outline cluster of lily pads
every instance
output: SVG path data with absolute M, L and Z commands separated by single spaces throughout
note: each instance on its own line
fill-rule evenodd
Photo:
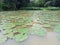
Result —
M 35 26 L 31 27 L 31 29 L 28 27 L 30 22 L 31 22 L 31 19 L 29 17 L 27 18 L 26 17 L 23 17 L 23 18 L 19 18 L 18 22 L 17 20 L 13 20 L 14 18 L 9 18 L 8 19 L 6 18 L 2 20 L 2 23 L 0 24 L 0 43 L 7 41 L 8 39 L 15 39 L 16 41 L 22 41 L 28 38 L 29 35 L 31 32 L 34 31 L 36 35 L 36 34 L 41 36 L 45 36 L 46 35 L 46 31 L 44 31 L 44 29 L 39 28 L 38 24 L 36 27 Z M 22 20 L 24 20 L 22 21 Z M 15 19 L 16 19 L 16 18 Z M 18 19 L 18 18 L 17 18 Z M 16 22 L 17 21 L 17 22 Z
M 60 25 L 58 23 L 55 23 L 55 21 L 60 21 L 58 18 L 54 17 L 54 16 L 50 15 L 47 14 L 47 15 L 41 15 L 39 19 L 38 22 L 41 22 L 42 26 L 38 24 L 33 24 L 33 25 L 30 25 L 32 21 L 34 21 L 35 17 L 31 16 L 31 17 L 7 16 L 7 17 L 5 17 L 2 19 L 2 23 L 0 23 L 0 43 L 7 41 L 8 39 L 15 39 L 16 41 L 22 41 L 28 38 L 29 34 L 35 34 L 39 36 L 42 36 L 43 37 L 46 36 L 47 32 L 46 29 L 42 28 L 42 26 L 44 27 L 52 27 L 51 25 L 55 26 L 53 28 L 54 28 L 54 31 L 60 33 Z M 60 40 L 60 36 L 57 36 L 57 38 Z M 37 14 L 35 14 L 38 17 Z M 32 17 L 32 18 L 31 18 Z
M 19 18 L 20 19 L 20 23 L 18 19 L 18 21 L 16 20 L 12 20 L 15 18 L 10 18 L 12 19 L 8 18 L 8 19 L 6 18 L 4 19 L 3 19 L 1 24 L 0 25 L 0 43 L 4 42 L 8 39 L 11 38 L 16 40 L 17 41 L 21 41 L 27 38 L 28 36 L 28 29 L 22 26 L 23 25 L 31 21 L 28 20 L 30 19 L 25 19 L 27 18 L 23 19 Z M 23 20 L 23 21 L 22 22 L 22 20 Z M 27 21 L 26 22 L 26 20 L 27 20 Z M 17 22 L 16 23 L 16 21 L 17 21 Z

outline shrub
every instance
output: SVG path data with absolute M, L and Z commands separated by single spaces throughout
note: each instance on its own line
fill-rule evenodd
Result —
M 46 10 L 60 10 L 60 7 L 47 7 Z

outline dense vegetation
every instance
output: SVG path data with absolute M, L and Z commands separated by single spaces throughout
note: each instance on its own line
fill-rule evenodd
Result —
M 50 6 L 56 7 L 60 7 L 60 0 L 2 0 L 4 1 L 0 1 L 0 10 L 17 10 L 22 8 L 20 7 L 50 7 L 48 6 L 52 7 Z

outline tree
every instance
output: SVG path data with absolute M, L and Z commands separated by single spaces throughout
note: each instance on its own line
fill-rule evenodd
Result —
M 4 0 L 5 5 L 5 9 L 6 9 L 10 10 L 8 9 L 12 10 L 15 9 L 13 10 L 20 9 L 22 7 L 26 7 L 29 2 L 29 0 Z
M 53 6 L 55 6 L 60 7 L 60 0 L 53 0 Z

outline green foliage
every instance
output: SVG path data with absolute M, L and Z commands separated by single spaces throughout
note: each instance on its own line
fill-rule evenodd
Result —
M 45 6 L 51 6 L 51 1 L 47 1 L 44 5 Z
M 60 10 L 60 8 L 58 7 L 50 7 L 46 8 L 46 10 Z
M 19 9 L 21 10 L 43 10 L 39 7 L 23 7 L 21 8 Z
M 43 6 L 45 2 L 45 0 L 32 0 L 34 1 L 30 2 L 30 4 L 33 8 L 33 6 L 36 7 Z
M 0 3 L 0 11 L 4 9 L 2 8 L 6 5 L 4 3 Z
M 36 7 L 50 7 L 50 6 L 57 6 L 57 5 L 60 6 L 59 4 L 60 4 L 59 2 L 58 2 L 59 0 L 58 1 L 57 0 L 32 0 L 31 2 L 30 0 L 3 0 L 3 2 L 0 3 L 0 10 L 18 10 L 18 9 L 31 9 L 32 10 L 32 9 L 35 9 L 35 10 L 37 9 L 38 10 L 39 9 L 40 10 L 40 8 L 36 8 Z M 48 10 L 53 10 L 54 9 L 54 10 L 56 9 L 57 10 L 58 8 L 47 8 Z M 26 8 L 23 8 L 23 7 L 26 7 Z M 57 2 L 56 1 L 57 1 Z M 28 8 L 27 8 L 28 7 Z M 35 8 L 34 8 L 35 7 Z

